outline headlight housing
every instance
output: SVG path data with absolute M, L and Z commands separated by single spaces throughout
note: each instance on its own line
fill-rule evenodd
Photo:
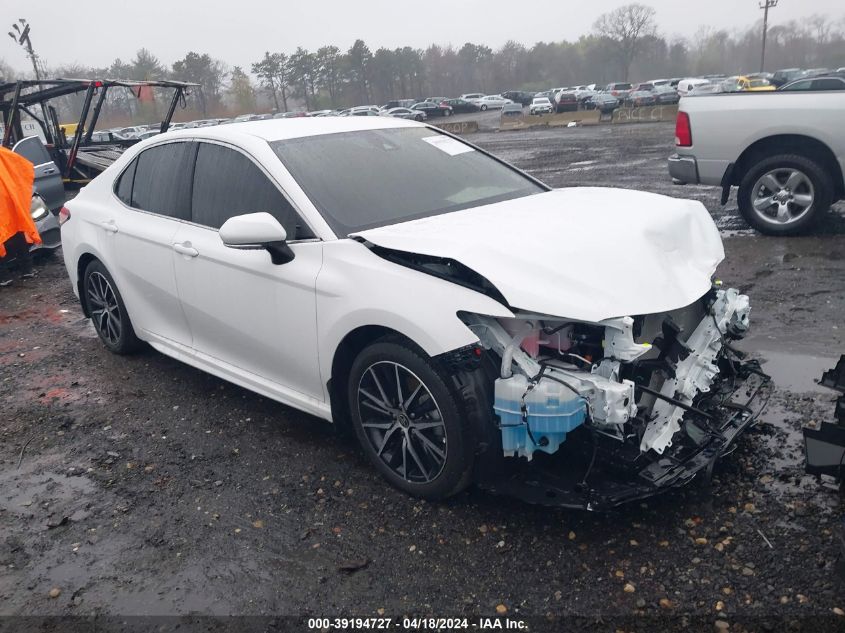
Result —
M 41 220 L 46 217 L 49 212 L 49 210 L 43 200 L 39 195 L 36 194 L 32 196 L 30 209 L 32 218 L 36 222 Z

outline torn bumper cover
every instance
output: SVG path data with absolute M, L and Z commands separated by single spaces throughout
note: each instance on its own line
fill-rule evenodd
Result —
M 749 325 L 749 299 L 735 290 L 716 287 L 692 305 L 668 313 L 610 319 L 594 324 L 527 315 L 512 321 L 467 315 L 463 318 L 501 362 L 500 375 L 495 382 L 495 420 L 501 432 L 503 460 L 480 485 L 487 489 L 536 503 L 601 510 L 686 484 L 702 471 L 708 475 L 717 460 L 731 451 L 736 438 L 756 421 L 765 404 L 768 378 L 754 361 L 747 361 L 728 341 L 742 337 Z

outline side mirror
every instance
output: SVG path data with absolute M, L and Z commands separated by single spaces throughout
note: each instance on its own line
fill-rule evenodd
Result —
M 273 264 L 280 265 L 292 261 L 295 255 L 286 242 L 287 235 L 285 229 L 270 213 L 262 212 L 249 214 L 235 216 L 227 220 L 219 229 L 219 235 L 224 245 L 231 248 L 248 250 L 255 249 L 264 249 L 270 253 Z

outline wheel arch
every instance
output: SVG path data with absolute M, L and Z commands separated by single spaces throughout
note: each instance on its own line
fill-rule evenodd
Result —
M 94 261 L 103 261 L 93 253 L 86 251 L 80 255 L 77 261 L 76 274 L 76 283 L 81 306 L 83 313 L 86 318 L 90 318 L 90 313 L 85 296 L 83 285 L 84 283 L 84 273 L 90 263 Z
M 730 184 L 739 185 L 747 172 L 759 161 L 769 156 L 779 153 L 799 154 L 816 162 L 830 174 L 834 185 L 836 199 L 845 196 L 845 184 L 841 167 L 833 151 L 823 142 L 813 137 L 801 134 L 781 134 L 770 136 L 757 140 L 746 148 L 734 164 L 730 174 Z

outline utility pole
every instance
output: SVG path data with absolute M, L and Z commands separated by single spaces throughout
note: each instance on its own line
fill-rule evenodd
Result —
M 38 64 L 38 59 L 33 49 L 30 37 L 30 26 L 25 19 L 19 19 L 18 22 L 12 24 L 12 30 L 7 34 L 20 45 L 24 48 L 32 63 L 35 74 L 36 81 L 40 82 L 41 79 Z
M 38 63 L 38 58 L 32 46 L 30 35 L 30 26 L 26 20 L 22 18 L 12 24 L 12 30 L 7 34 L 17 43 L 23 47 L 32 63 L 36 80 L 40 88 L 44 88 L 41 82 L 41 75 Z M 49 131 L 51 128 L 47 107 L 42 101 L 41 106 L 44 119 L 43 123 L 49 137 L 54 135 Z
M 764 14 L 762 38 L 762 46 L 761 57 L 760 72 L 764 72 L 766 45 L 768 18 L 769 9 L 777 6 L 779 0 L 762 0 L 759 4 L 759 8 L 764 10 Z

